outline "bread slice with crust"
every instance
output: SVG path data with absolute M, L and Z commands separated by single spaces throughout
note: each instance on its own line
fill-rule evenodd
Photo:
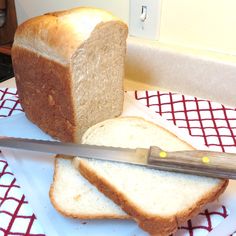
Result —
M 89 160 L 79 158 L 75 158 L 73 162 L 83 176 L 99 189 L 103 193 L 117 204 L 138 223 L 141 228 L 152 235 L 168 235 L 176 231 L 181 224 L 197 214 L 206 204 L 216 199 L 226 188 L 228 181 L 219 179 L 156 170 L 138 166 L 134 166 L 129 164 L 117 163 L 107 161 Z M 125 147 L 135 148 L 136 147 L 148 147 L 151 145 L 155 145 L 167 151 L 190 150 L 193 148 L 166 130 L 142 119 L 138 118 L 119 118 L 105 121 L 98 124 L 90 128 L 83 136 L 83 142 L 89 144 L 103 145 Z
M 75 168 L 70 157 L 68 158 L 59 154 L 55 160 L 55 165 L 53 183 L 51 186 L 49 194 L 50 195 L 50 199 L 54 207 L 58 211 L 63 215 L 69 217 L 81 219 L 127 219 L 131 217 L 124 212 L 118 205 L 114 204 L 111 200 L 106 197 L 100 192 L 84 178 L 80 175 L 79 171 Z

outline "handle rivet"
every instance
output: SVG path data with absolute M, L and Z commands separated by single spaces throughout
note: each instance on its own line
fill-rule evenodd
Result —
M 160 158 L 166 158 L 167 157 L 167 153 L 165 151 L 161 151 L 159 154 Z
M 202 157 L 202 162 L 207 164 L 208 162 L 209 164 L 210 160 L 207 156 L 203 156 L 205 157 Z

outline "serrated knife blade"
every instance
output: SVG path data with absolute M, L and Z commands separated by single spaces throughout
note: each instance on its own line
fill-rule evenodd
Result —
M 44 153 L 59 154 L 70 156 L 72 157 L 77 156 L 86 158 L 90 158 L 104 160 L 123 162 L 143 165 L 147 164 L 146 160 L 146 156 L 148 152 L 148 149 L 144 149 L 140 148 L 134 149 L 114 147 L 101 146 L 93 145 L 81 144 L 67 143 L 55 141 L 36 140 L 32 139 L 15 138 L 9 137 L 11 138 L 0 138 L 0 147 L 15 149 L 23 150 L 40 152 Z
M 212 177 L 223 178 L 236 179 L 236 154 L 197 150 L 187 150 L 171 152 L 167 152 L 154 145 L 147 149 L 143 148 L 138 148 L 134 149 L 114 147 L 101 146 L 82 144 L 66 143 L 54 141 L 50 141 L 6 137 L 0 139 L 0 147 L 41 152 L 46 153 L 61 154 L 72 157 L 76 156 L 86 158 L 133 164 L 162 170 L 180 172 L 190 174 L 200 175 Z

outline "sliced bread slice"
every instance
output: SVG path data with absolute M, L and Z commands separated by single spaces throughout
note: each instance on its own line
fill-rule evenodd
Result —
M 80 172 L 86 178 L 102 192 L 120 206 L 126 212 L 136 220 L 141 228 L 153 235 L 168 235 L 176 231 L 179 225 L 198 213 L 204 205 L 216 199 L 226 188 L 228 181 L 205 177 L 155 170 L 127 164 L 119 164 L 106 161 L 90 160 L 75 158 L 73 162 Z M 105 121 L 90 128 L 83 136 L 83 142 L 89 144 L 104 145 L 126 147 L 148 147 L 155 144 L 164 150 L 171 151 L 184 150 L 193 148 L 166 130 L 142 119 L 138 118 L 119 118 Z
M 119 208 L 116 204 L 99 192 L 96 188 L 83 178 L 73 165 L 70 158 L 67 158 L 60 155 L 55 159 L 54 179 L 50 189 L 50 198 L 53 205 L 61 214 L 70 217 L 82 219 L 107 219 L 112 218 L 123 219 L 132 218 Z M 98 124 L 99 128 L 93 127 L 99 130 L 103 127 L 105 129 L 101 137 L 97 136 L 93 137 L 93 133 L 91 133 L 87 132 L 82 141 L 83 143 L 90 142 L 89 140 L 93 140 L 98 146 L 105 142 L 108 145 L 115 146 L 113 145 L 131 147 L 141 146 L 145 147 L 151 144 L 156 144 L 152 140 L 154 135 L 162 146 L 161 142 L 166 143 L 165 139 L 174 136 L 160 127 L 148 122 L 143 122 L 143 120 L 139 118 L 122 118 L 108 121 L 104 127 L 102 123 Z M 186 150 L 192 147 L 176 138 L 173 141 L 171 145 L 178 146 L 182 144 Z M 114 129 L 113 133 L 119 133 L 119 129 L 120 127 L 128 132 L 123 132 L 116 136 L 110 139 L 111 130 Z M 143 143 L 139 145 L 140 141 Z
M 57 210 L 62 214 L 68 217 L 83 219 L 127 219 L 131 217 L 124 212 L 123 212 L 119 206 L 115 204 L 101 193 L 92 185 L 85 179 L 84 179 L 72 164 L 72 159 L 61 155 L 58 155 L 55 161 L 54 179 L 50 189 L 50 193 L 49 193 L 51 201 L 56 210 Z

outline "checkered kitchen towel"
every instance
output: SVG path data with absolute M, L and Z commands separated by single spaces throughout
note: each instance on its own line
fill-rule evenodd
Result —
M 153 111 L 159 114 L 164 118 L 170 121 L 184 132 L 192 136 L 197 141 L 215 151 L 230 152 L 236 153 L 236 108 L 231 108 L 218 103 L 190 96 L 187 96 L 176 93 L 155 91 L 136 91 L 134 92 L 128 92 L 131 94 L 139 101 Z
M 18 186 L 17 181 L 12 172 L 5 159 L 0 155 L 0 235 L 15 235 L 19 236 L 23 235 L 32 236 L 43 236 L 44 234 L 42 229 L 40 225 L 36 219 L 36 217 L 27 201 L 25 196 L 22 192 L 19 185 Z M 16 89 L 0 88 L 0 119 L 6 117 L 14 115 L 23 111 L 20 105 Z
M 159 114 L 196 139 L 209 147 L 213 150 L 222 151 L 229 151 L 236 152 L 235 148 L 236 122 L 236 110 L 217 103 L 213 103 L 209 101 L 175 93 L 169 93 L 157 91 L 134 91 L 129 93 L 141 103 L 148 107 L 153 111 Z M 0 235 L 44 235 L 42 229 L 39 224 L 18 184 L 6 161 L 0 155 Z M 224 206 L 215 203 L 210 205 L 197 216 L 189 221 L 179 229 L 175 235 L 203 236 L 208 234 L 213 228 L 224 220 L 230 213 Z M 14 115 L 23 111 L 19 103 L 16 89 L 6 89 L 0 89 L 0 118 Z
M 20 112 L 22 112 L 22 109 L 20 105 L 16 89 L 10 88 L 12 89 L 6 88 L 0 88 L 0 118 L 2 118 L 14 115 Z

